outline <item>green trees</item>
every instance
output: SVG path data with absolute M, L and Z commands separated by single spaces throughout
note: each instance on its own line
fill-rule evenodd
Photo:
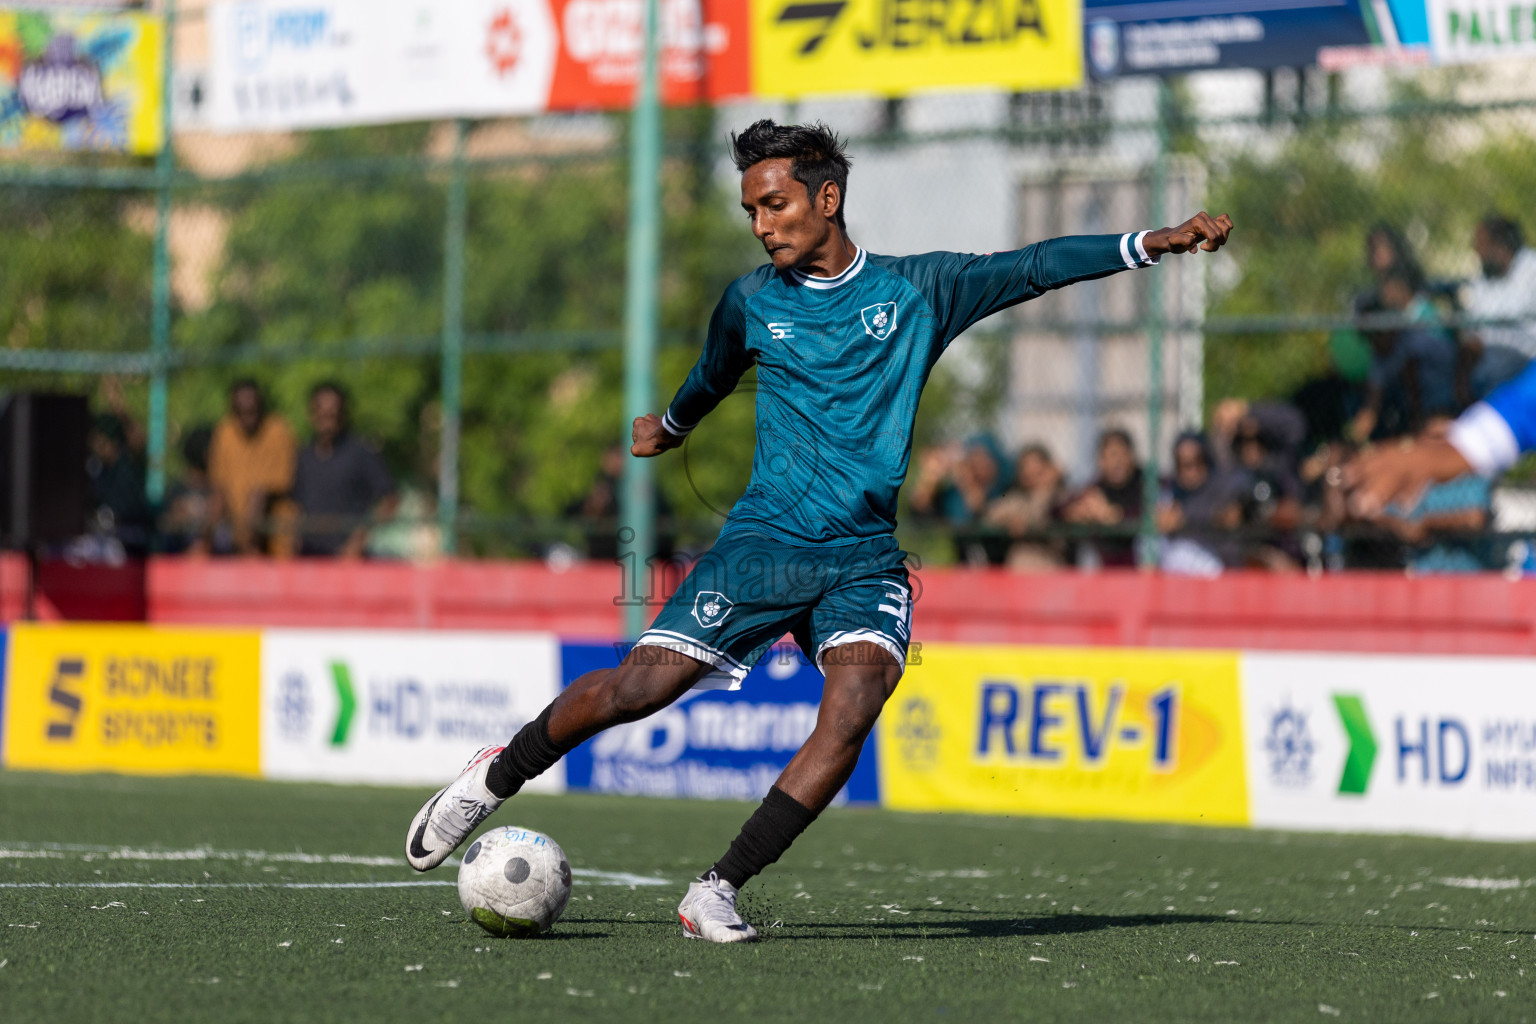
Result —
M 1492 210 L 1528 222 L 1529 197 L 1536 188 L 1536 140 L 1521 129 L 1520 112 L 1435 110 L 1427 96 L 1417 93 L 1400 97 L 1403 105 L 1394 116 L 1320 118 L 1299 124 L 1276 145 L 1249 145 L 1230 157 L 1211 150 L 1200 154 L 1211 163 L 1210 208 L 1230 212 L 1238 228 L 1229 251 L 1234 276 L 1223 284 L 1207 311 L 1209 316 L 1347 316 L 1352 298 L 1371 280 L 1365 264 L 1365 236 L 1372 225 L 1383 220 L 1405 233 L 1431 276 L 1461 280 L 1477 272 L 1470 244 L 1476 220 Z M 1208 337 L 1205 393 L 1211 401 L 1230 395 L 1254 398 L 1286 394 L 1307 377 L 1328 367 L 1327 332 L 1281 328 L 1272 332 Z

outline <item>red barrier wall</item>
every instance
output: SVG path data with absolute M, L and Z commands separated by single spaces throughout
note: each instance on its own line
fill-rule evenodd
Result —
M 914 640 L 938 641 L 1536 655 L 1536 580 L 1508 580 L 1496 575 L 1409 578 L 1393 573 L 1352 573 L 1317 578 L 1239 572 L 1210 581 L 1133 572 L 1014 574 L 1002 570 L 926 569 L 916 579 Z M 135 606 L 133 573 L 44 567 L 38 605 L 41 618 L 134 618 L 136 607 L 153 622 L 316 627 L 542 629 L 574 638 L 613 638 L 621 629 L 618 567 L 592 562 L 558 573 L 537 562 L 450 562 L 420 566 L 392 563 L 287 562 L 158 558 L 150 561 L 142 577 L 142 605 Z M 25 587 L 25 560 L 0 555 L 0 616 L 20 618 Z

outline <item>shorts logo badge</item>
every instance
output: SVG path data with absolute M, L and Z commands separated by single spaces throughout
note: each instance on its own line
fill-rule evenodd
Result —
M 696 596 L 692 614 L 702 627 L 709 628 L 719 626 L 724 620 L 733 606 L 733 602 L 719 592 L 703 591 Z
M 895 302 L 885 302 L 866 307 L 861 310 L 861 317 L 867 333 L 880 341 L 884 341 L 895 330 L 897 321 L 897 306 Z

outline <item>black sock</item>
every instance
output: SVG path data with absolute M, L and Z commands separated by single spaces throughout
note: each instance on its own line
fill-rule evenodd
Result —
M 504 799 L 516 793 L 525 782 L 541 774 L 561 759 L 571 749 L 555 744 L 550 737 L 548 725 L 552 709 L 551 704 L 534 720 L 525 725 L 493 760 L 487 771 L 486 785 L 492 794 Z
M 778 859 L 818 815 L 774 785 L 759 807 L 747 821 L 727 852 L 711 869 L 720 879 L 739 889 L 749 880 Z

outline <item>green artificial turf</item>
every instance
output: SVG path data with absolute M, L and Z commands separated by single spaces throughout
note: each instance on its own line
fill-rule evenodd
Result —
M 517 798 L 490 821 L 545 830 L 561 842 L 576 869 L 663 879 L 658 886 L 579 874 L 570 907 L 551 935 L 531 940 L 494 939 L 465 918 L 453 887 L 292 888 L 291 884 L 453 880 L 452 866 L 418 877 L 403 864 L 404 828 L 426 791 L 205 779 L 149 779 L 0 772 L 0 1021 L 476 1021 L 481 1020 L 766 1021 L 1514 1021 L 1536 1018 L 1535 846 L 1399 838 L 1294 834 L 842 809 L 829 811 L 778 865 L 746 890 L 745 913 L 765 935 L 755 946 L 720 947 L 681 939 L 674 911 L 688 879 L 720 854 L 750 809 L 748 805 L 585 796 Z M 181 882 L 181 888 L 16 888 L 27 882 Z

